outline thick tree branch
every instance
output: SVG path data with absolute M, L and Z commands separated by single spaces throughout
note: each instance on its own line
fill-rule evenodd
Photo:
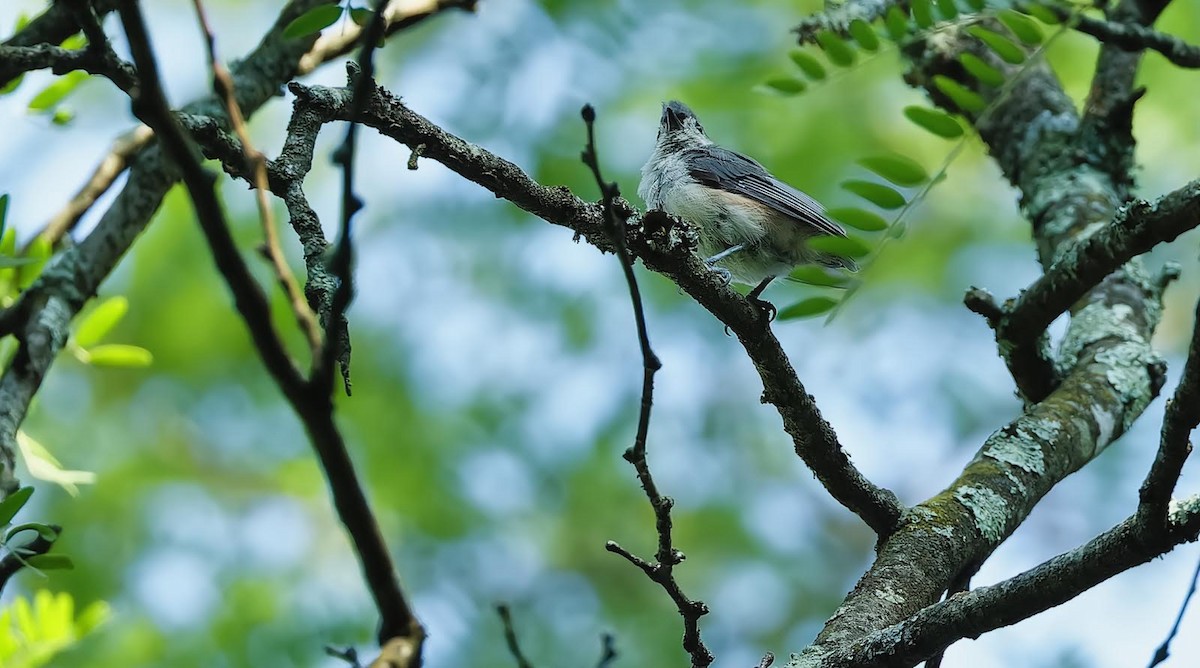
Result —
M 856 642 L 846 649 L 789 665 L 795 668 L 830 668 L 911 666 L 962 638 L 976 638 L 989 631 L 1010 625 L 1068 601 L 1111 577 L 1156 558 L 1181 543 L 1195 541 L 1200 533 L 1200 497 L 1193 496 L 1177 504 L 1169 519 L 1165 532 L 1141 523 L 1137 516 L 1131 517 L 1081 547 L 1053 558 L 1032 569 L 994 585 L 977 588 L 928 607 L 901 623 L 879 630 Z
M 3 42 L 3 46 L 28 47 L 43 45 L 56 46 L 80 31 L 73 8 L 66 2 L 50 3 L 46 11 L 36 17 L 19 32 Z M 0 87 L 5 86 L 25 71 L 15 64 L 0 57 Z M 96 12 L 102 16 L 115 8 L 118 0 L 95 0 L 92 4 Z
M 812 398 L 803 387 L 776 337 L 765 327 L 761 312 L 721 282 L 695 253 L 696 236 L 688 226 L 660 215 L 643 216 L 640 226 L 629 226 L 627 246 L 647 267 L 670 278 L 732 330 L 747 351 L 764 384 L 763 401 L 776 406 L 798 453 L 832 495 L 883 537 L 897 528 L 903 508 L 893 493 L 870 482 L 853 466 L 829 424 L 823 419 Z M 412 148 L 424 145 L 422 155 L 446 165 L 455 172 L 544 220 L 570 229 L 604 252 L 616 251 L 604 228 L 602 207 L 582 201 L 565 188 L 550 188 L 534 182 L 518 166 L 444 131 L 410 110 L 388 92 L 377 88 L 359 121 Z M 345 120 L 349 110 L 349 93 L 345 88 L 309 87 L 294 83 L 289 86 L 301 104 L 325 110 L 334 118 Z M 616 206 L 633 214 L 627 202 L 618 199 Z
M 73 50 L 45 44 L 30 46 L 0 46 L 0 67 L 20 73 L 42 69 L 50 69 L 55 75 L 62 75 L 77 70 L 107 78 L 123 91 L 128 92 L 136 80 L 136 74 L 131 66 L 116 58 L 108 58 L 104 52 L 92 49 L 90 42 L 88 48 Z
M 1132 259 L 1147 252 L 1160 243 L 1171 241 L 1200 224 L 1200 181 L 1195 181 L 1153 202 L 1134 201 L 1121 208 L 1111 222 L 1069 246 L 1038 279 L 1021 293 L 996 321 L 997 338 L 1016 347 L 1032 346 L 1054 320 L 1085 296 L 1091 288 Z

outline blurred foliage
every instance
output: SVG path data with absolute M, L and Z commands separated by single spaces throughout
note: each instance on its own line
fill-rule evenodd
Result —
M 337 398 L 339 418 L 418 612 L 430 631 L 428 666 L 508 664 L 494 602 L 508 601 L 534 665 L 595 665 L 603 630 L 615 633 L 620 666 L 679 665 L 681 624 L 667 597 L 628 564 L 603 549 L 608 539 L 644 555 L 654 551 L 652 515 L 621 452 L 631 444 L 641 375 L 631 317 L 617 263 L 423 159 L 415 173 L 403 168 L 409 152 L 363 133 L 357 303 L 351 308 L 354 396 Z M 181 192 L 175 189 L 74 332 L 82 349 L 112 341 L 151 351 L 151 366 L 115 368 L 58 361 L 25 426 L 67 468 L 96 472 L 79 497 L 43 483 L 29 512 L 65 528 L 57 549 L 76 558 L 74 571 L 22 575 L 6 597 L 48 588 L 84 607 L 108 601 L 112 621 L 55 659 L 54 666 L 336 666 L 323 645 L 369 647 L 377 621 L 302 430 L 263 371 Z M 904 108 L 929 103 L 903 83 L 894 47 L 858 55 L 797 97 L 762 94 L 761 83 L 809 72 L 787 30 L 821 2 L 672 0 L 662 3 L 481 0 L 479 14 L 443 16 L 389 42 L 380 55 L 380 81 L 445 128 L 512 159 L 541 182 L 600 197 L 580 161 L 582 102 L 596 104 L 600 158 L 631 200 L 663 100 L 686 100 L 718 142 L 745 152 L 830 207 L 862 207 L 862 200 L 838 184 L 873 171 L 899 177 L 896 164 L 858 164 L 871 156 L 905 156 L 932 174 L 950 145 L 906 121 Z M 958 304 L 970 283 L 1010 297 L 1037 272 L 1015 196 L 973 138 L 945 180 L 907 215 L 908 231 L 861 273 L 862 291 L 833 326 L 785 322 L 776 326 L 800 373 L 865 472 L 913 503 L 941 488 L 987 435 L 1019 409 L 986 327 Z M 652 339 L 662 359 L 649 456 L 664 492 L 676 498 L 676 543 L 689 557 L 677 570 L 686 591 L 713 607 L 702 626 L 722 665 L 754 665 L 765 651 L 787 652 L 810 640 L 871 557 L 872 535 L 828 497 L 797 460 L 775 414 L 757 402 L 761 386 L 734 341 L 666 279 L 641 271 Z M 96 81 L 70 92 L 76 121 L 58 128 L 26 116 L 30 99 L 55 79 L 33 72 L 0 106 L 23 124 L 21 136 L 1 139 L 0 186 L 12 196 L 8 226 L 28 239 L 81 182 L 110 138 L 131 126 L 124 99 Z M 1020 554 L 1042 558 L 1075 545 L 1127 513 L 1154 438 L 1152 423 L 1050 496 L 1025 531 L 1039 541 Z M 1172 188 L 1200 173 L 1200 153 L 1177 151 L 1200 140 L 1195 97 L 1183 74 L 1151 54 L 1140 78 L 1149 90 L 1136 115 L 1146 196 Z M 186 2 L 146 3 L 175 104 L 207 90 L 202 48 Z M 254 42 L 275 6 L 207 1 L 224 54 Z M 970 644 L 978 666 L 1051 664 L 1043 657 L 1101 657 L 1112 648 L 1025 650 L 1001 637 Z M 1086 38 L 1068 33 L 1047 54 L 1074 99 L 1082 101 L 1097 47 Z M 225 181 L 222 189 L 239 242 L 251 261 L 262 232 L 244 184 Z M 306 188 L 327 225 L 336 219 L 338 182 L 328 163 L 328 131 Z M 1197 279 L 1191 270 L 1171 295 L 1161 339 L 1174 351 L 1186 332 Z M 256 116 L 251 130 L 269 155 L 280 147 L 290 104 L 280 99 Z M 1161 27 L 1197 41 L 1200 6 L 1175 1 Z M 774 286 L 766 297 L 784 306 L 828 293 L 800 283 Z M 275 321 L 298 355 L 305 349 L 284 299 L 274 294 Z M 337 85 L 344 74 L 333 64 L 314 78 Z M 274 290 L 270 267 L 257 263 L 261 284 Z M 1190 249 L 1157 253 L 1192 263 Z

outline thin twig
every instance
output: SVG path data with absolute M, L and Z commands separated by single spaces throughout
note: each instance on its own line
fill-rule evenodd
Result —
M 508 606 L 504 604 L 497 604 L 496 609 L 502 623 L 504 636 L 508 650 L 516 662 L 518 668 L 533 668 L 532 665 L 524 655 L 521 649 L 515 630 L 510 610 Z
M 257 204 L 265 239 L 266 254 L 273 267 L 277 279 L 288 298 L 293 313 L 308 342 L 312 364 L 316 364 L 322 348 L 323 336 L 319 323 L 291 271 L 283 254 L 268 197 L 269 188 L 265 156 L 253 146 L 244 117 L 236 99 L 233 80 L 229 70 L 218 60 L 215 49 L 215 36 L 205 13 L 202 0 L 193 0 L 197 18 L 205 38 L 206 51 L 213 77 L 214 92 L 223 102 L 232 125 L 241 143 L 245 158 L 252 170 Z
M 602 654 L 595 668 L 610 668 L 613 663 L 616 659 L 618 655 L 615 646 L 615 639 L 612 633 L 605 633 L 601 635 L 602 650 Z
M 336 323 L 344 316 L 353 296 L 353 261 L 352 218 L 365 204 L 354 192 L 354 162 L 359 114 L 374 87 L 374 50 L 384 36 L 386 21 L 385 8 L 388 0 L 377 0 L 372 18 L 360 36 L 361 46 L 357 61 L 357 68 L 349 68 L 353 97 L 350 117 L 344 141 L 333 154 L 333 161 L 342 167 L 342 213 L 339 234 L 329 261 L 329 269 L 339 282 L 332 298 L 329 322 Z M 348 396 L 351 392 L 348 346 L 344 350 L 333 336 L 326 340 L 320 361 L 314 372 L 314 381 L 330 385 L 335 364 L 340 364 L 344 388 Z
M 1191 579 L 1190 585 L 1171 629 L 1164 641 L 1156 650 L 1147 668 L 1153 668 L 1169 658 L 1169 650 L 1170 644 L 1178 633 L 1182 620 L 1191 600 L 1197 589 L 1197 582 L 1200 577 L 1200 562 L 1198 562 Z
M 658 542 L 655 563 L 649 563 L 609 540 L 605 548 L 619 554 L 637 566 L 664 589 L 676 604 L 684 622 L 683 646 L 691 657 L 693 667 L 702 667 L 712 664 L 713 656 L 700 637 L 698 619 L 709 611 L 703 601 L 693 601 L 685 595 L 673 575 L 673 567 L 684 560 L 684 554 L 673 547 L 671 509 L 674 501 L 658 491 L 647 461 L 647 438 L 653 400 L 654 375 L 661 367 L 661 362 L 651 348 L 646 325 L 643 304 L 626 241 L 625 218 L 616 212 L 614 202 L 620 196 L 618 184 L 603 179 L 594 140 L 595 111 L 591 105 L 584 105 L 581 114 L 587 130 L 587 141 L 581 159 L 591 170 L 602 195 L 602 206 L 606 230 L 611 238 L 624 273 L 632 302 L 643 364 L 643 380 L 639 417 L 634 444 L 622 456 L 634 466 L 640 483 L 654 511 Z
M 1200 423 L 1200 302 L 1198 302 L 1190 347 L 1176 391 L 1167 405 L 1161 431 L 1159 448 L 1147 476 L 1140 489 L 1139 515 L 1146 521 L 1156 526 L 1163 526 L 1166 522 L 1169 503 L 1185 462 L 1192 450 L 1190 435 Z

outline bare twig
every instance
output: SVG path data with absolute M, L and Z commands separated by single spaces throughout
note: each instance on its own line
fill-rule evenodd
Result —
M 674 601 L 684 621 L 683 647 L 691 657 L 692 666 L 702 668 L 712 663 L 714 657 L 700 638 L 699 619 L 709 611 L 702 601 L 692 600 L 683 591 L 673 575 L 673 567 L 683 561 L 685 555 L 673 546 L 671 510 L 674 500 L 659 493 L 647 460 L 647 438 L 653 400 L 654 375 L 661 367 L 661 362 L 651 348 L 646 325 L 643 304 L 626 241 L 625 217 L 616 211 L 614 203 L 620 194 L 616 183 L 606 181 L 602 176 L 594 139 L 595 110 L 586 104 L 581 111 L 588 138 L 581 159 L 591 170 L 601 192 L 604 226 L 611 239 L 625 276 L 632 302 L 643 367 L 643 381 L 638 424 L 634 444 L 623 455 L 634 467 L 641 485 L 652 507 L 655 516 L 658 545 L 654 563 L 642 560 L 610 540 L 605 547 L 610 551 L 619 554 L 641 569 L 653 581 L 659 584 Z
M 1182 68 L 1200 68 L 1200 47 L 1188 43 L 1179 38 L 1136 23 L 1122 22 L 1101 19 L 1081 14 L 1066 6 L 1051 2 L 1042 5 L 1051 10 L 1063 21 L 1073 21 L 1074 30 L 1093 36 L 1101 42 L 1119 47 L 1127 51 L 1139 51 L 1147 49 L 1158 52 L 1169 61 Z
M 1169 503 L 1185 462 L 1192 450 L 1190 435 L 1200 423 L 1200 303 L 1198 303 L 1190 348 L 1180 379 L 1173 396 L 1167 405 L 1161 431 L 1160 444 L 1149 472 L 1140 489 L 1139 513 L 1146 522 L 1161 526 L 1166 520 Z
M 595 668 L 610 668 L 613 663 L 616 659 L 618 655 L 615 648 L 615 637 L 610 633 L 604 633 L 601 637 L 602 651 L 601 656 Z
M 282 250 L 268 199 L 269 189 L 265 156 L 252 145 L 244 117 L 236 99 L 233 80 L 229 70 L 218 60 L 215 49 L 215 37 L 204 10 L 202 0 L 193 0 L 198 20 L 205 37 L 206 48 L 213 79 L 214 92 L 223 102 L 232 125 L 241 143 L 247 163 L 252 168 L 257 204 L 265 238 L 266 254 L 275 272 L 276 278 L 286 294 L 297 322 L 306 337 L 310 350 L 310 356 L 314 365 L 319 357 L 323 342 L 322 332 L 312 308 L 308 304 L 291 271 Z
M 497 613 L 500 618 L 502 623 L 504 636 L 508 650 L 514 659 L 519 668 L 533 668 L 532 665 L 524 655 L 521 649 L 515 630 L 510 610 L 508 606 L 504 604 L 497 604 L 496 609 Z
M 1178 633 L 1182 620 L 1191 600 L 1197 589 L 1197 582 L 1200 577 L 1200 562 L 1198 562 L 1192 576 L 1190 584 L 1172 627 L 1163 642 L 1156 650 L 1147 668 L 1152 668 L 1166 661 L 1170 655 L 1169 650 L 1170 644 Z

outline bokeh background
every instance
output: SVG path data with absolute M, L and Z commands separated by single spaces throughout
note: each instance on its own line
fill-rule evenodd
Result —
M 428 665 L 510 665 L 493 604 L 510 603 L 525 652 L 540 666 L 594 666 L 602 632 L 615 633 L 621 666 L 683 665 L 680 622 L 666 595 L 602 545 L 609 538 L 646 555 L 655 541 L 650 511 L 621 452 L 632 442 L 641 372 L 630 307 L 617 262 L 428 161 L 409 172 L 408 151 L 367 131 L 361 145 L 358 298 L 352 309 L 354 397 L 338 399 L 339 417 L 419 614 L 429 630 Z M 45 578 L 27 572 L 5 595 L 46 588 L 112 604 L 112 620 L 56 666 L 336 666 L 322 645 L 370 647 L 376 617 L 299 424 L 261 368 L 182 194 L 174 191 L 149 229 L 101 291 L 128 296 L 132 310 L 111 338 L 150 349 L 156 362 L 145 370 L 91 369 L 65 355 L 53 369 L 24 428 L 67 465 L 99 474 L 76 498 L 44 482 L 22 517 L 66 526 L 61 546 L 79 568 Z M 680 98 L 697 110 L 712 138 L 752 155 L 829 206 L 858 204 L 836 183 L 864 175 L 857 158 L 897 150 L 936 170 L 954 146 L 908 124 L 900 110 L 922 98 L 903 84 L 895 51 L 873 57 L 796 98 L 764 94 L 760 83 L 791 71 L 789 28 L 820 3 L 759 0 L 576 1 L 481 0 L 478 14 L 447 14 L 393 40 L 379 55 L 379 81 L 441 126 L 514 161 L 543 183 L 568 185 L 586 199 L 599 196 L 578 157 L 584 137 L 577 110 L 587 101 L 598 107 L 598 146 L 605 170 L 635 202 L 638 171 L 652 147 L 661 100 Z M 780 322 L 775 328 L 804 382 L 863 471 L 913 504 L 940 490 L 1019 406 L 986 325 L 959 303 L 971 284 L 1011 297 L 1039 273 L 1015 194 L 973 138 L 942 184 L 908 217 L 909 231 L 863 273 L 865 284 L 835 322 Z M 689 558 L 677 572 L 688 592 L 712 606 L 702 629 L 721 666 L 753 666 L 768 649 L 783 655 L 808 643 L 869 562 L 873 536 L 856 518 L 831 501 L 795 456 L 774 410 L 759 404 L 760 382 L 734 339 L 668 281 L 641 269 L 653 345 L 663 360 L 650 436 L 651 463 L 664 491 L 676 499 L 676 542 Z M 949 649 L 946 666 L 1123 666 L 1145 664 L 1171 624 L 1199 551 L 1187 545 L 1036 618 Z M 0 191 L 12 193 L 10 221 L 26 239 L 71 195 L 118 135 L 133 125 L 126 100 L 105 81 L 88 81 L 67 101 L 77 118 L 63 127 L 25 108 L 51 76 L 36 72 L 0 104 Z M 975 584 L 995 582 L 1078 545 L 1130 514 L 1157 441 L 1160 398 L 1125 438 L 1054 490 L 980 572 Z M 1140 77 L 1149 90 L 1136 115 L 1140 194 L 1155 197 L 1200 174 L 1197 77 L 1149 54 Z M 200 35 L 186 0 L 145 2 L 170 98 L 177 106 L 206 93 L 208 85 Z M 1149 257 L 1184 264 L 1155 342 L 1170 360 L 1173 389 L 1200 287 L 1195 233 Z M 283 3 L 207 0 L 222 56 L 234 59 L 249 50 Z M 1091 40 L 1067 33 L 1049 55 L 1076 100 L 1085 94 L 1097 48 Z M 328 156 L 341 131 L 325 130 L 306 190 L 332 233 L 340 189 Z M 251 196 L 242 184 L 225 181 L 222 193 L 248 256 L 261 235 Z M 274 156 L 282 143 L 291 102 L 281 96 L 250 124 L 258 146 Z M 1200 4 L 1178 0 L 1159 22 L 1163 29 L 1200 42 Z M 1200 612 L 1191 612 L 1169 666 L 1200 663 Z M 44 6 L 43 1 L 9 0 L 0 5 L 0 27 Z M 776 285 L 766 295 L 781 307 L 809 294 L 797 285 Z M 333 63 L 307 80 L 338 86 L 345 72 Z M 1191 466 L 1180 489 L 1195 493 L 1200 480 Z M 292 330 L 284 303 L 277 299 L 279 326 Z M 77 236 L 93 226 L 103 202 L 85 218 Z M 113 17 L 107 30 L 125 52 Z

